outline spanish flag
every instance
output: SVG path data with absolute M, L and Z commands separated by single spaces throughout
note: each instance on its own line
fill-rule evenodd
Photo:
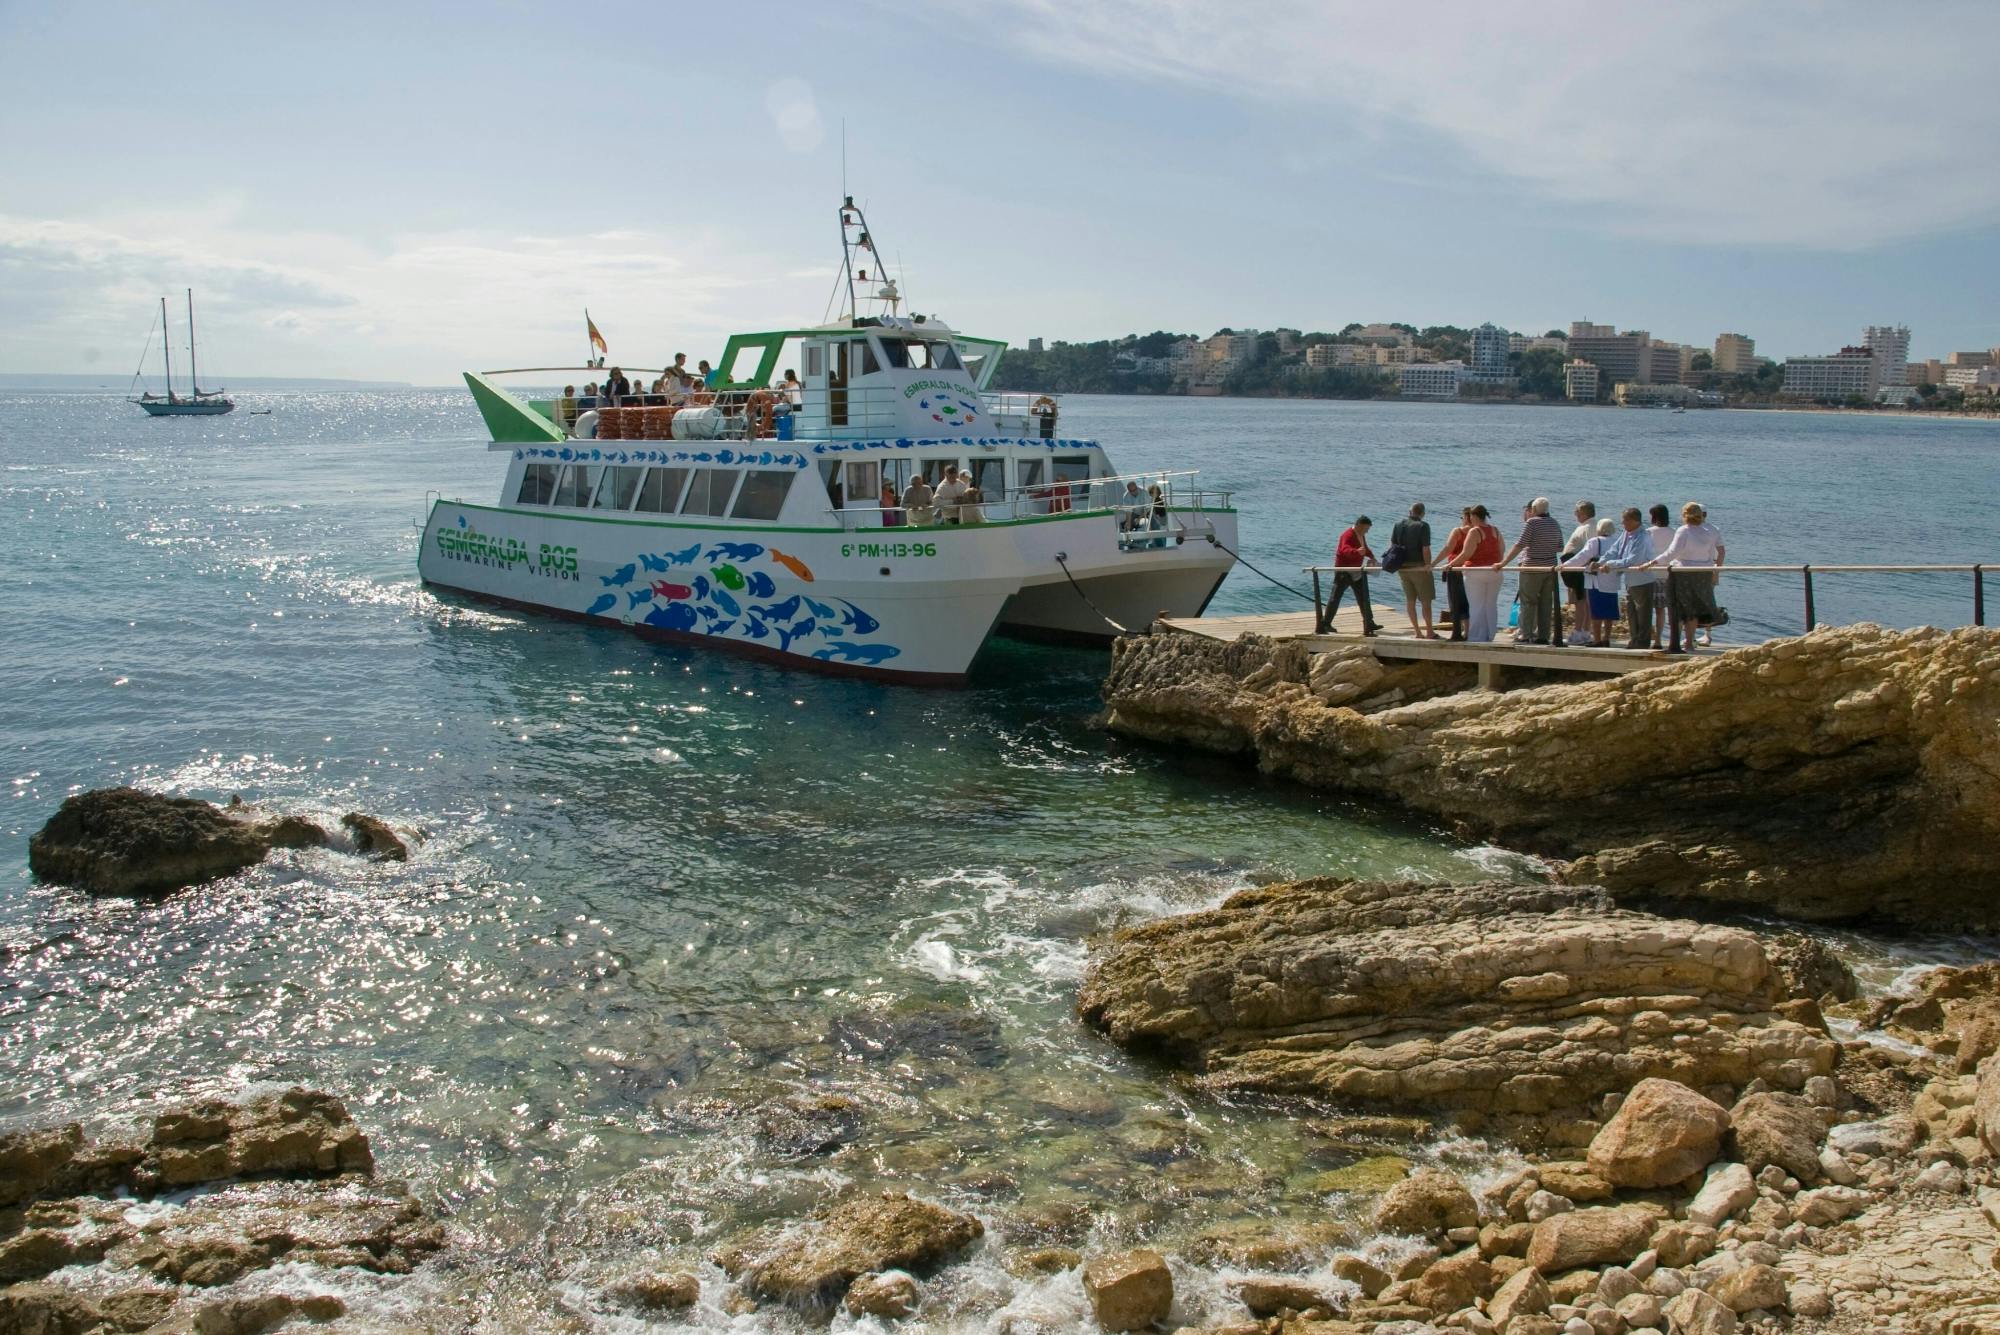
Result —
M 605 340 L 591 319 L 586 308 L 586 320 L 588 339 L 595 353 L 605 356 L 608 352 Z

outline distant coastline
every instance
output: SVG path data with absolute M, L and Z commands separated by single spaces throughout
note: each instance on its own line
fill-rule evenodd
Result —
M 87 374 L 34 373 L 0 373 L 0 389 L 81 392 L 126 393 L 130 385 L 130 377 Z M 332 378 L 273 377 L 228 377 L 231 389 L 274 391 L 369 390 L 415 388 L 410 382 Z

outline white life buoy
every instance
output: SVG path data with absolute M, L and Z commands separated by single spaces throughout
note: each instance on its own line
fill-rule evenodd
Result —
M 597 424 L 599 415 L 596 409 L 586 411 L 578 416 L 573 426 L 573 439 L 592 439 L 596 437 Z

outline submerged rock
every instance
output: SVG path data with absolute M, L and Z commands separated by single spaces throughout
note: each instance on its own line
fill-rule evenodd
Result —
M 1824 1032 L 1779 1016 L 1781 985 L 1756 936 L 1741 930 L 1614 909 L 1599 894 L 1580 888 L 1483 883 L 1468 886 L 1316 880 L 1244 891 L 1215 909 L 1120 931 L 1091 965 L 1077 1000 L 1080 1016 L 1121 1043 L 1187 1061 L 1213 1086 L 1518 1115 L 1577 1109 L 1652 1076 L 1699 1088 L 1741 1088 L 1756 1078 L 1788 1090 L 1832 1069 L 1839 1048 Z
M 1363 713 L 1313 688 L 1314 663 L 1299 646 L 1249 637 L 1226 645 L 1176 633 L 1120 639 L 1103 691 L 1111 729 L 1160 741 L 1255 755 L 1262 768 L 1310 784 L 1398 802 L 1482 839 L 1576 860 L 1566 876 L 1631 898 L 1708 899 L 1819 921 L 1883 916 L 1919 926 L 1980 928 L 2000 923 L 2000 863 L 1986 854 L 2000 833 L 2000 749 L 1991 744 L 2000 710 L 2000 630 L 1892 631 L 1865 625 L 1828 629 L 1611 679 L 1501 693 L 1471 691 Z
M 341 823 L 351 834 L 359 851 L 380 861 L 403 861 L 408 859 L 408 848 L 405 842 L 386 822 L 365 813 L 354 811 L 342 815 Z
M 953 1257 L 984 1234 L 980 1220 L 898 1192 L 853 1197 L 829 1207 L 800 1224 L 761 1235 L 717 1253 L 715 1260 L 754 1296 L 806 1306 L 825 1305 L 840 1299 L 854 1280 L 865 1274 L 895 1270 L 921 1273 Z
M 1142 1330 L 1166 1319 L 1172 1307 L 1174 1292 L 1173 1277 L 1160 1254 L 1145 1249 L 1092 1258 L 1083 1268 L 1083 1286 L 1099 1325 L 1108 1332 L 1122 1332 Z

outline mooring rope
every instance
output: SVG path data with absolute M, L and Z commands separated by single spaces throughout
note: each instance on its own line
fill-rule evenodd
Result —
M 1066 553 L 1059 553 L 1054 556 L 1072 588 L 1091 610 L 1108 625 L 1121 634 L 1130 634 L 1134 633 L 1107 615 L 1088 597 L 1067 566 Z
M 1274 585 L 1308 602 L 1318 602 L 1312 596 L 1297 588 L 1289 585 L 1264 572 L 1239 553 L 1234 551 L 1220 541 L 1214 534 L 1205 535 L 1208 541 L 1230 555 L 1237 561 Z

